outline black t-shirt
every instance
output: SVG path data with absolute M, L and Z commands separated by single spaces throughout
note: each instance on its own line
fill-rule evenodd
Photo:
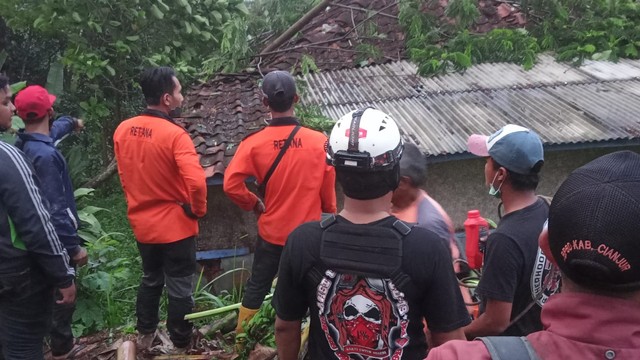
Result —
M 545 221 L 548 216 L 548 206 L 541 198 L 534 204 L 506 215 L 502 218 L 496 230 L 489 235 L 485 253 L 482 278 L 476 291 L 481 298 L 480 312 L 484 312 L 487 299 L 512 303 L 511 320 L 516 317 L 533 302 L 531 286 L 531 277 L 538 253 L 538 239 Z M 521 319 L 507 329 L 502 335 L 515 336 L 524 336 L 536 331 L 543 330 L 540 318 L 541 308 L 535 304 Z
M 427 320 L 429 329 L 433 332 L 448 332 L 466 325 L 471 321 L 463 302 L 451 264 L 450 252 L 436 234 L 423 228 L 415 227 L 402 240 L 403 252 L 401 269 L 410 278 L 415 290 L 406 295 L 397 289 L 390 279 L 367 278 L 352 274 L 340 274 L 328 269 L 318 281 L 308 275 L 313 269 L 326 270 L 320 263 L 320 248 L 323 231 L 318 222 L 302 224 L 289 237 L 282 254 L 276 291 L 272 302 L 279 317 L 290 322 L 304 318 L 309 308 L 311 316 L 309 351 L 312 359 L 392 359 L 423 359 L 426 355 L 427 346 L 424 332 L 423 317 Z M 353 226 L 376 227 L 391 227 L 396 218 L 389 217 L 373 223 Z M 336 222 L 344 224 L 352 224 L 338 215 Z

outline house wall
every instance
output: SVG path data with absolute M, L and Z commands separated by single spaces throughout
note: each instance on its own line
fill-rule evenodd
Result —
M 452 218 L 457 229 L 461 229 L 468 210 L 478 209 L 483 217 L 489 218 L 497 222 L 498 218 L 497 209 L 499 200 L 488 195 L 488 188 L 485 184 L 484 175 L 485 159 L 472 159 L 430 164 L 428 168 L 428 180 L 425 188 L 430 195 L 439 202 Z M 614 151 L 629 150 L 640 152 L 640 145 L 620 148 L 599 148 L 545 152 L 545 164 L 542 170 L 540 183 L 537 193 L 541 195 L 553 195 L 567 176 L 575 169 L 598 157 Z
M 221 185 L 208 186 L 207 206 L 208 211 L 206 216 L 200 220 L 200 233 L 197 243 L 197 250 L 231 249 L 245 247 L 250 247 L 252 251 L 256 238 L 257 228 L 256 217 L 252 211 L 244 211 L 234 204 L 224 193 Z
M 484 217 L 498 221 L 497 208 L 499 200 L 488 195 L 488 189 L 485 184 L 483 171 L 485 160 L 480 158 L 429 164 L 426 191 L 442 205 L 452 218 L 457 229 L 461 229 L 468 210 L 478 209 Z M 231 249 L 238 247 L 248 247 L 253 250 L 257 228 L 256 219 L 253 213 L 241 210 L 226 197 L 220 185 L 208 187 L 208 213 L 200 222 L 200 236 L 198 242 L 198 250 Z M 631 150 L 640 153 L 640 145 L 621 148 L 598 148 L 547 152 L 545 164 L 542 171 L 541 182 L 537 192 L 542 195 L 553 195 L 562 182 L 571 171 L 600 156 L 617 150 Z M 343 198 L 341 190 L 338 184 L 337 189 L 338 210 L 342 209 Z

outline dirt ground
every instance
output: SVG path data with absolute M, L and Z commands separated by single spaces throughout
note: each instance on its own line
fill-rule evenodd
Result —
M 215 333 L 210 339 L 206 339 L 201 336 L 196 337 L 194 347 L 187 355 L 171 355 L 172 346 L 168 334 L 163 330 L 159 330 L 153 345 L 148 351 L 138 351 L 135 359 L 124 356 L 118 357 L 118 348 L 124 349 L 135 343 L 136 335 L 125 335 L 117 336 L 111 335 L 107 332 L 103 332 L 78 339 L 76 344 L 79 349 L 72 359 L 79 360 L 209 360 L 213 359 L 228 360 L 241 359 L 233 350 L 233 334 L 223 335 L 219 332 Z M 247 359 L 252 360 L 270 360 L 276 358 L 276 350 L 258 345 L 251 353 Z M 48 350 L 45 355 L 45 360 L 51 360 L 51 355 Z M 125 344 L 128 340 L 131 343 Z

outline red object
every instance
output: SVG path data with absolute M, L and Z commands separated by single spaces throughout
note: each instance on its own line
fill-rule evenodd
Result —
M 468 216 L 464 223 L 466 238 L 466 252 L 468 264 L 471 269 L 479 269 L 482 267 L 484 246 L 489 233 L 489 225 L 487 221 L 480 216 L 480 212 L 477 210 L 472 210 L 468 212 Z
M 49 94 L 47 90 L 42 87 L 37 85 L 33 85 L 26 88 L 18 93 L 15 98 L 15 104 L 17 115 L 24 120 L 31 119 L 40 119 L 44 117 L 49 109 L 51 109 L 56 99 L 56 96 Z

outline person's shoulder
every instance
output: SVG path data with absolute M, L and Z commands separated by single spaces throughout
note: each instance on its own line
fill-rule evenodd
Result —
M 32 158 L 37 159 L 47 159 L 56 158 L 58 154 L 58 150 L 50 144 L 40 141 L 24 141 L 22 148 L 25 154 Z
M 414 246 L 424 248 L 438 247 L 442 240 L 438 234 L 432 230 L 426 227 L 416 224 L 409 224 L 411 227 L 411 232 L 407 235 L 405 240 L 409 246 Z
M 126 119 L 120 122 L 116 128 L 114 132 L 114 138 L 126 128 L 131 126 L 136 122 L 139 117 L 140 116 L 134 116 L 134 117 Z
M 317 221 L 313 221 L 311 222 L 307 222 L 300 225 L 293 230 L 290 235 L 290 239 L 299 238 L 303 238 L 320 234 L 325 230 L 321 227 L 321 222 Z
M 304 137 L 320 143 L 323 143 L 328 140 L 328 138 L 326 134 L 317 130 L 312 129 L 304 126 L 302 126 L 300 130 L 300 132 Z
M 268 127 L 263 127 L 263 128 L 253 131 L 245 135 L 241 141 L 244 142 L 250 141 L 254 139 L 255 139 L 256 135 L 265 133 L 265 131 L 264 130 Z
M 21 150 L 14 146 L 5 142 L 0 140 L 0 156 L 7 159 L 13 158 L 17 156 L 21 159 L 24 154 Z
M 483 342 L 481 341 L 452 340 L 430 350 L 426 360 L 443 360 L 454 359 L 477 360 L 490 360 L 491 356 Z

